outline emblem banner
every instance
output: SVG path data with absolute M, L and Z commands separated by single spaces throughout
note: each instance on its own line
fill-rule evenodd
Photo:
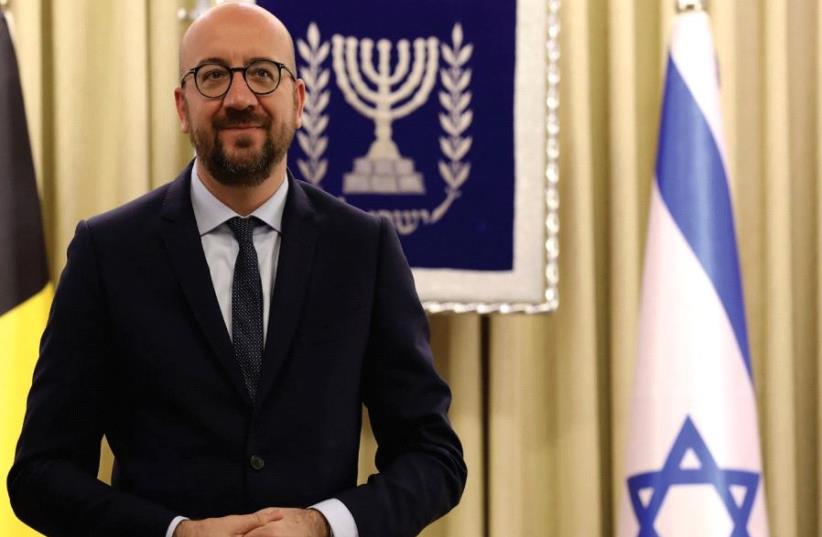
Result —
M 289 153 L 289 165 L 295 174 L 353 205 L 390 219 L 398 232 L 416 280 L 419 294 L 427 306 L 436 303 L 496 305 L 516 303 L 542 304 L 546 303 L 546 45 L 548 9 L 544 1 L 450 0 L 395 0 L 388 4 L 379 0 L 295 2 L 261 0 L 257 3 L 279 16 L 292 32 L 295 41 L 297 68 L 308 89 L 303 124 Z

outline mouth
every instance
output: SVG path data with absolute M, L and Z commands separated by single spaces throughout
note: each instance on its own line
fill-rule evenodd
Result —
M 228 142 L 233 141 L 232 143 L 238 143 L 243 147 L 254 145 L 260 138 L 264 130 L 261 126 L 253 125 L 234 125 L 230 126 L 219 128 L 218 135 Z
M 262 126 L 258 125 L 232 125 L 230 126 L 221 127 L 220 130 L 236 131 L 262 129 Z

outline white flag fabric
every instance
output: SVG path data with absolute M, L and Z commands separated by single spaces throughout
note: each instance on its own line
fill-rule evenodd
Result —
M 708 15 L 701 11 L 678 14 L 673 23 L 662 110 L 656 170 L 651 199 L 640 312 L 638 348 L 622 501 L 618 530 L 618 537 L 759 537 L 768 535 L 758 424 L 731 201 L 727 178 L 719 102 L 717 68 Z

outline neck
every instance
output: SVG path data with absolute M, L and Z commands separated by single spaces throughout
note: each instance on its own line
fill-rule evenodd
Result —
M 271 173 L 260 185 L 250 186 L 239 186 L 225 185 L 215 180 L 199 159 L 194 162 L 197 167 L 197 173 L 204 186 L 220 201 L 240 215 L 246 217 L 268 200 L 280 187 L 286 175 L 286 163 L 284 159 L 273 167 Z

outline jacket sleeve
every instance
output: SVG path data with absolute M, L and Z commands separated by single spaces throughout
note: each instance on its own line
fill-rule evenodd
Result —
M 105 297 L 93 245 L 92 234 L 88 224 L 81 222 L 68 250 L 68 261 L 57 288 L 46 329 L 41 340 L 40 353 L 27 402 L 27 409 L 14 463 L 7 480 L 11 504 L 17 516 L 27 524 L 49 536 L 110 535 L 133 536 L 163 536 L 175 513 L 145 500 L 120 492 L 97 480 L 101 439 L 106 428 L 112 383 L 110 332 Z
M 450 390 L 434 369 L 428 338 L 427 320 L 416 293 L 412 275 L 395 232 L 385 220 L 381 220 L 377 274 L 370 334 L 363 377 L 363 395 L 378 446 L 375 463 L 380 473 L 371 476 L 365 485 L 340 493 L 337 497 L 349 508 L 355 519 L 360 537 L 409 537 L 417 534 L 427 525 L 457 504 L 464 488 L 467 473 L 460 442 L 449 423 L 447 414 L 451 399 Z

